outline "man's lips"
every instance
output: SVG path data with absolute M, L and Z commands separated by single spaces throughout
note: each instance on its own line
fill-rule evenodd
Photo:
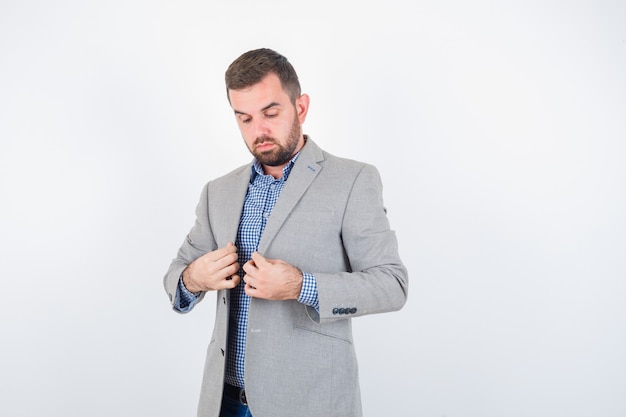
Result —
M 274 146 L 274 143 L 272 142 L 264 142 L 256 144 L 256 148 L 257 150 L 262 152 L 268 150 Z

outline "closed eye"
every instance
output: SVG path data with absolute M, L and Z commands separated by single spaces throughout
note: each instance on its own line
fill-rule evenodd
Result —
M 244 123 L 248 123 L 253 119 L 250 116 L 242 113 L 237 113 L 237 116 L 240 122 Z

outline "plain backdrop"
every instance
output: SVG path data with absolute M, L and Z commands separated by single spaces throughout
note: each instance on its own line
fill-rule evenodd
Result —
M 214 303 L 211 295 L 189 315 L 172 312 L 161 279 L 194 220 L 194 211 L 203 183 L 250 161 L 226 98 L 222 75 L 230 62 L 248 49 L 271 47 L 290 58 L 312 103 L 304 131 L 331 153 L 376 164 L 383 178 L 385 203 L 410 275 L 409 301 L 402 311 L 354 320 L 365 416 L 437 417 L 626 416 L 626 4 L 622 1 L 286 1 L 114 0 L 104 1 L 0 0 L 0 328 L 0 416 L 195 416 L 205 351 L 212 330 Z

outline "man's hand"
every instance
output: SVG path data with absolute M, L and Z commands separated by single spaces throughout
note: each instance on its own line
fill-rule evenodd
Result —
M 249 296 L 271 300 L 281 300 L 298 299 L 301 291 L 303 278 L 302 272 L 297 268 L 281 260 L 268 259 L 256 252 L 253 252 L 251 260 L 244 265 L 243 269 L 246 273 L 244 280 L 246 284 L 245 291 Z
M 227 289 L 233 288 L 238 285 L 240 278 L 237 274 L 239 267 L 237 249 L 230 241 L 227 246 L 205 254 L 191 263 L 183 272 L 182 278 L 185 286 L 189 291 L 194 292 Z

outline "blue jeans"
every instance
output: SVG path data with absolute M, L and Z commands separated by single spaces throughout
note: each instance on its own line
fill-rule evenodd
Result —
M 223 398 L 221 406 L 220 417 L 252 417 L 248 407 L 242 404 L 238 401 L 234 401 L 227 398 Z

